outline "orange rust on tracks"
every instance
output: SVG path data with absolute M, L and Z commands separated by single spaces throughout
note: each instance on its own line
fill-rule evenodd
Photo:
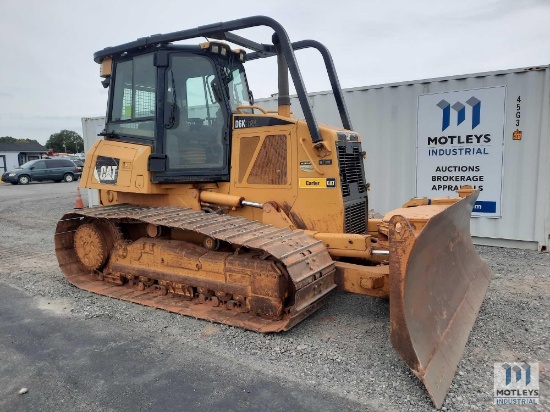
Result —
M 145 207 L 118 205 L 67 213 L 58 223 L 55 236 L 56 254 L 62 270 L 69 281 L 79 288 L 103 295 L 194 317 L 260 332 L 277 332 L 289 329 L 319 308 L 327 295 L 336 287 L 334 280 L 334 264 L 323 244 L 302 232 L 268 226 L 241 218 L 211 214 L 177 207 Z M 210 246 L 213 240 L 230 245 L 231 249 L 219 252 L 189 242 L 171 239 L 169 235 L 156 236 L 164 231 L 181 230 L 205 236 Z M 145 232 L 153 235 L 131 240 L 123 239 L 121 228 L 137 224 L 148 225 Z M 102 246 L 96 244 L 103 238 L 106 246 L 112 249 L 107 262 L 101 267 L 93 268 L 89 263 L 103 260 Z M 102 230 L 102 236 L 96 234 L 98 228 Z M 98 256 L 89 256 L 95 250 Z M 164 230 L 152 230 L 153 226 Z

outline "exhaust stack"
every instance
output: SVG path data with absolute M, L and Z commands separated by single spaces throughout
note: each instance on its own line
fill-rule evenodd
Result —
M 277 52 L 278 80 L 278 114 L 281 116 L 290 117 L 290 107 L 289 84 L 289 72 L 288 65 L 283 53 L 278 36 L 275 32 L 272 37 L 272 40 Z

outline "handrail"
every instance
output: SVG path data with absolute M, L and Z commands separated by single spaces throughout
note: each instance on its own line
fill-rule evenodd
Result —
M 241 105 L 236 107 L 240 114 L 248 114 L 241 111 L 244 109 L 257 109 L 261 111 L 262 111 L 263 114 L 267 114 L 268 113 L 266 110 L 259 106 L 255 105 Z
M 292 43 L 293 50 L 299 50 L 307 48 L 315 48 L 320 52 L 323 58 L 329 78 L 343 127 L 347 130 L 353 130 L 350 117 L 345 102 L 332 57 L 328 49 L 320 42 L 313 40 L 304 40 Z M 255 59 L 268 57 L 276 55 L 276 51 L 260 50 L 247 55 L 247 60 L 255 60 Z
M 306 139 L 302 138 L 301 137 L 300 142 L 312 166 L 317 173 L 322 176 L 324 173 L 317 165 L 317 163 L 315 159 L 313 159 L 313 158 L 309 152 L 310 148 L 306 147 L 305 140 Z

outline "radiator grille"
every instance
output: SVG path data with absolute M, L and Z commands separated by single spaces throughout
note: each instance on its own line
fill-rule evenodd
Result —
M 340 172 L 340 177 L 342 188 L 342 192 L 344 197 L 350 196 L 351 193 L 350 188 L 350 184 L 357 184 L 357 189 L 359 193 L 365 193 L 365 184 L 362 164 L 363 160 L 361 154 L 360 145 L 356 143 L 351 148 L 346 145 L 338 145 L 338 156 Z
M 362 234 L 367 232 L 367 198 L 361 144 L 359 141 L 338 141 L 336 145 L 338 158 L 341 187 L 344 204 L 344 233 Z
M 361 201 L 363 202 L 346 205 L 344 210 L 345 212 L 345 233 L 359 234 L 366 233 L 366 201 Z

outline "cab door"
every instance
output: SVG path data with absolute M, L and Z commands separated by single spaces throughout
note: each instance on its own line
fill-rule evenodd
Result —
M 220 82 L 217 67 L 214 59 L 208 56 L 191 53 L 181 53 L 171 52 L 169 56 L 169 64 L 165 71 L 164 82 L 165 86 L 164 125 L 161 142 L 166 160 L 166 167 L 165 171 L 155 173 L 153 180 L 157 182 L 168 181 L 229 181 L 229 111 L 227 103 L 217 86 Z

